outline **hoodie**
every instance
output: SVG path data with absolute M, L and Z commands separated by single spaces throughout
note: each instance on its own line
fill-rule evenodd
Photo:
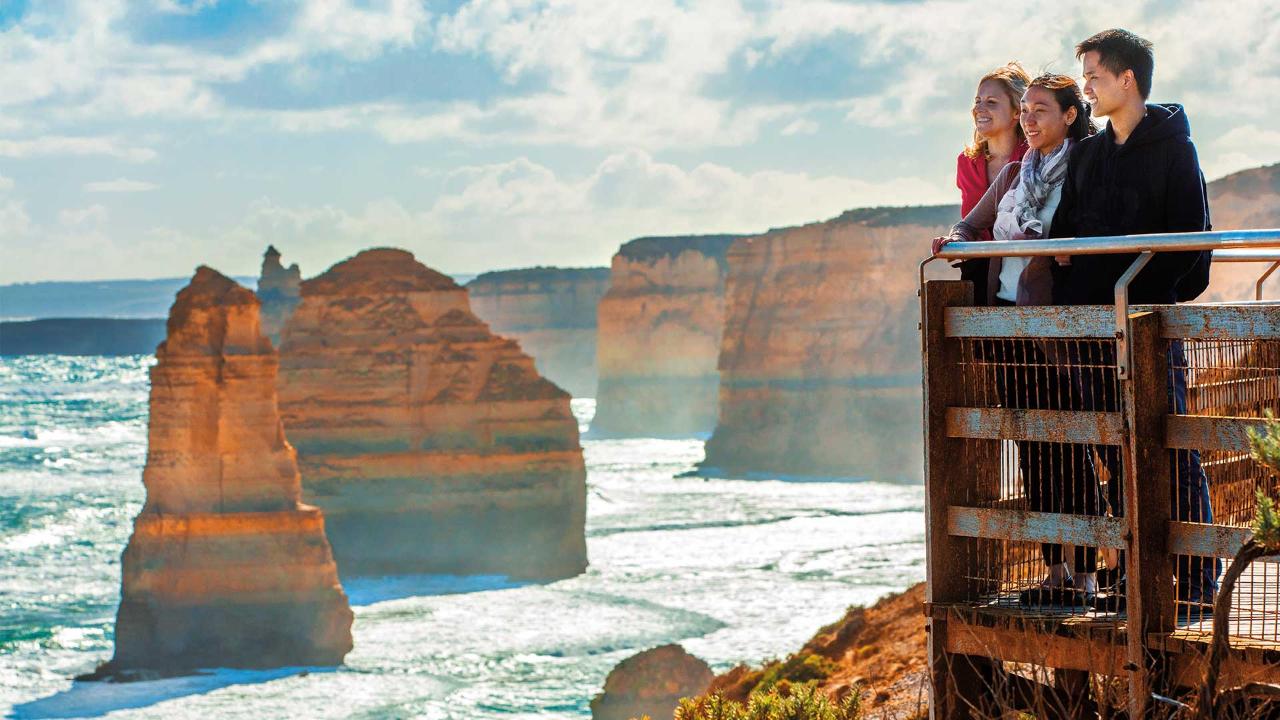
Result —
M 1061 200 L 1051 226 L 1050 237 L 1087 237 L 1199 231 L 1210 228 L 1206 188 L 1184 109 L 1178 104 L 1148 104 L 1147 113 L 1122 146 L 1117 144 L 1110 122 L 1103 132 L 1078 142 L 1071 155 Z M 1170 303 L 1193 298 L 1208 284 L 1208 252 L 1167 252 L 1157 253 L 1130 285 L 1130 303 Z M 1074 255 L 1069 266 L 1055 266 L 1054 297 L 1057 304 L 1113 304 L 1115 284 L 1138 254 Z

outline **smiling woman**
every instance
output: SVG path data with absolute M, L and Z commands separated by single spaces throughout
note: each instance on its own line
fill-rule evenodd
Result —
M 967 215 L 977 204 L 1002 168 L 1010 162 L 1020 160 L 1027 147 L 1022 128 L 1019 123 L 1020 99 L 1031 79 L 1019 63 L 1012 61 L 982 76 L 976 91 L 971 112 L 974 123 L 973 143 L 965 148 L 957 159 L 957 186 L 961 192 L 961 217 Z M 976 299 L 986 298 L 989 261 L 984 258 L 961 262 L 961 278 L 974 283 Z M 988 230 L 980 239 L 991 240 Z

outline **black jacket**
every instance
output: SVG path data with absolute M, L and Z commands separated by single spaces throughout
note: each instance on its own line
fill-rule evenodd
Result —
M 1092 237 L 1209 230 L 1210 226 L 1206 190 L 1185 112 L 1179 104 L 1148 105 L 1146 115 L 1123 145 L 1117 145 L 1110 122 L 1103 132 L 1079 142 L 1072 150 L 1062 196 L 1050 229 L 1050 237 Z M 1135 303 L 1168 303 L 1192 299 L 1208 284 L 1209 253 L 1196 252 L 1158 252 L 1130 285 L 1129 301 Z M 1127 254 L 1073 256 L 1070 266 L 1055 267 L 1054 299 L 1057 304 L 1113 304 L 1115 284 L 1137 255 Z

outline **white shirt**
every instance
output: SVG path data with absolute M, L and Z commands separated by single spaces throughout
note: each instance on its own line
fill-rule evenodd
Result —
M 1013 210 L 1021 193 L 1021 185 L 1019 184 L 1006 193 L 999 203 L 997 217 L 993 230 L 993 239 L 997 241 L 1009 241 L 1018 229 Z M 1028 257 L 1004 257 L 1002 263 L 999 278 L 999 288 L 995 297 L 1016 303 L 1018 283 L 1022 273 L 1032 259 Z M 1051 191 L 1044 205 L 1036 214 L 1042 225 L 1044 236 L 1048 236 L 1050 226 L 1061 196 L 1062 184 L 1058 183 Z

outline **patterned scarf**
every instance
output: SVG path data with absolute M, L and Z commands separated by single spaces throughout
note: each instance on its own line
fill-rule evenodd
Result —
M 1069 137 L 1048 157 L 1033 149 L 1028 151 L 1022 161 L 1014 211 L 1014 216 L 1018 229 L 1015 237 L 1031 239 L 1040 238 L 1044 235 L 1043 225 L 1036 215 L 1043 208 L 1052 190 L 1064 180 L 1071 148 L 1074 143 Z

